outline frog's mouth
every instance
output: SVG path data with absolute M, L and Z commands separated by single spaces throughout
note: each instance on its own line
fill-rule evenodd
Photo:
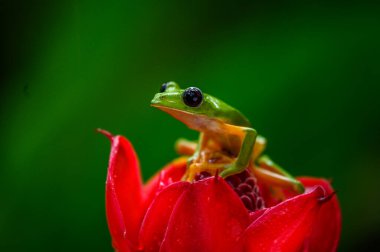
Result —
M 176 119 L 182 122 L 190 128 L 199 131 L 218 131 L 220 130 L 222 126 L 219 120 L 207 117 L 207 116 L 199 114 L 196 114 L 176 109 L 171 108 L 164 106 L 156 104 L 151 104 L 151 106 L 155 107 L 167 113 L 172 116 Z
M 193 122 L 197 119 L 195 118 L 200 116 L 202 115 L 196 115 L 196 114 L 180 110 L 156 104 L 151 104 L 151 106 L 159 109 L 167 113 L 172 116 L 176 119 L 184 123 L 189 126 L 187 123 L 189 122 Z

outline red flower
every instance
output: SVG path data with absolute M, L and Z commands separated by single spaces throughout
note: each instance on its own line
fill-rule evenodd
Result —
M 281 251 L 335 251 L 339 240 L 341 224 L 341 215 L 338 201 L 328 181 L 315 178 L 298 178 L 306 188 L 305 193 L 288 198 L 284 201 L 270 207 L 255 211 L 249 212 L 237 194 L 225 180 L 217 176 L 203 179 L 193 183 L 186 182 L 180 180 L 186 169 L 186 158 L 179 158 L 165 167 L 143 186 L 141 178 L 138 160 L 131 143 L 122 136 L 113 136 L 107 132 L 101 131 L 110 138 L 112 144 L 106 186 L 106 206 L 107 218 L 113 246 L 118 252 L 139 251 Z

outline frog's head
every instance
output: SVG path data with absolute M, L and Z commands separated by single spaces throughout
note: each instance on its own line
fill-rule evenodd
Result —
M 190 87 L 185 89 L 181 89 L 176 82 L 169 82 L 162 85 L 159 93 L 156 94 L 150 104 L 171 115 L 193 129 L 200 129 L 205 127 L 210 128 L 210 122 L 215 122 L 215 120 L 238 124 L 239 125 L 249 125 L 249 121 L 238 111 L 217 98 L 202 92 L 198 87 Z
M 159 93 L 156 94 L 150 104 L 171 115 L 186 124 L 191 128 L 199 128 L 194 124 L 199 124 L 202 118 L 216 118 L 220 112 L 220 106 L 222 102 L 215 98 L 202 92 L 198 87 L 190 87 L 182 90 L 175 82 L 169 82 L 162 85 Z
M 195 87 L 190 87 L 186 89 L 180 89 L 177 83 L 173 82 L 169 82 L 163 84 L 160 89 L 160 92 L 156 94 L 151 102 L 151 105 L 160 109 L 168 113 L 173 110 L 180 112 L 195 114 L 205 114 L 206 110 L 210 110 L 210 105 L 208 99 L 207 100 L 208 95 L 203 93 L 199 88 Z

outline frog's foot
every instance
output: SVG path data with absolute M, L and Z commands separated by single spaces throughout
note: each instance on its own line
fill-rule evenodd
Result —
M 230 177 L 228 176 L 234 175 L 240 173 L 246 169 L 246 167 L 239 167 L 235 164 L 237 163 L 235 161 L 234 163 L 226 165 L 224 165 L 224 169 L 225 170 L 221 171 L 220 176 L 223 178 Z
M 286 188 L 290 189 L 298 193 L 304 193 L 304 188 L 301 182 L 296 179 L 283 169 L 272 161 L 269 157 L 263 155 L 258 161 L 259 166 L 254 167 L 253 171 L 256 177 L 263 182 L 275 187 Z
M 196 176 L 202 173 L 207 173 L 213 176 L 214 175 L 216 174 L 218 170 L 223 169 L 223 168 L 225 165 L 226 164 L 216 163 L 218 164 L 213 164 L 205 162 L 206 163 L 192 163 L 189 167 L 186 176 L 185 176 L 187 181 L 191 182 L 195 180 Z
M 175 144 L 175 148 L 176 152 L 180 155 L 184 155 L 189 156 L 194 155 L 197 149 L 197 144 L 195 141 L 191 141 L 183 138 L 181 138 L 177 140 Z

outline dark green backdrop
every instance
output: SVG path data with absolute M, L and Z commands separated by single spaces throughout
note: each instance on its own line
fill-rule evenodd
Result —
M 195 85 L 238 108 L 249 117 L 255 128 L 269 140 L 268 154 L 295 175 L 310 175 L 331 178 L 339 196 L 343 213 L 343 229 L 340 251 L 356 251 L 377 246 L 380 227 L 379 180 L 380 176 L 379 49 L 379 5 L 366 3 L 302 1 L 297 4 L 284 2 L 270 3 L 247 1 L 193 1 L 189 5 L 182 1 L 0 1 L 2 56 L 0 127 L 0 251 L 111 251 L 104 209 L 104 189 L 110 142 L 103 136 L 95 133 L 95 128 L 100 127 L 129 137 L 140 158 L 145 179 L 174 157 L 173 144 L 177 137 L 195 138 L 197 134 L 163 113 L 150 107 L 149 102 L 163 81 L 174 80 L 184 86 Z

